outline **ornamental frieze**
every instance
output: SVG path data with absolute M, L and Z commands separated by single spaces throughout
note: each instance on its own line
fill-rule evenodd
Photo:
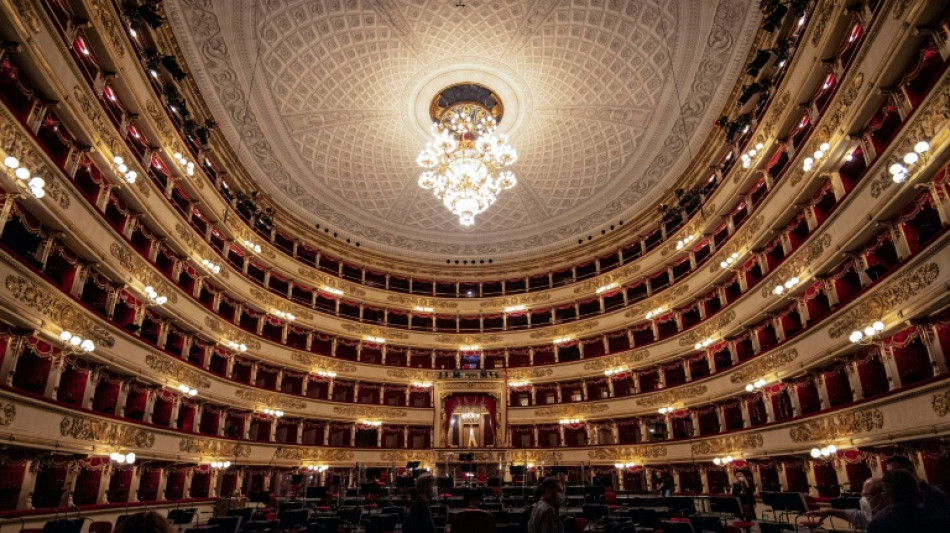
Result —
M 387 302 L 411 308 L 430 308 L 434 310 L 449 309 L 458 309 L 458 303 L 445 300 L 438 300 L 434 298 L 396 294 L 387 295 Z
M 352 461 L 355 456 L 353 452 L 341 449 L 330 449 L 287 447 L 279 447 L 275 453 L 275 459 L 279 460 L 302 461 L 337 461 L 339 462 Z
M 70 197 L 62 187 L 58 171 L 54 171 L 47 163 L 47 159 L 35 147 L 30 137 L 23 133 L 22 126 L 9 113 L 6 108 L 0 108 L 0 140 L 4 147 L 4 151 L 17 157 L 23 166 L 32 169 L 32 174 L 43 178 L 45 182 L 44 190 L 47 197 L 56 200 L 61 210 L 68 210 L 70 206 Z
M 261 343 L 256 338 L 245 332 L 223 321 L 207 315 L 204 320 L 205 325 L 214 332 L 223 337 L 227 341 L 232 341 L 239 344 L 244 344 L 248 349 L 261 350 Z
M 594 319 L 589 321 L 582 321 L 559 326 L 551 330 L 541 330 L 530 333 L 529 337 L 533 339 L 546 338 L 552 339 L 566 336 L 575 335 L 593 330 L 597 327 L 599 322 Z
M 867 324 L 880 319 L 897 308 L 902 303 L 915 296 L 928 287 L 936 280 L 939 274 L 939 266 L 935 263 L 928 263 L 919 266 L 888 283 L 881 289 L 874 292 L 834 322 L 829 329 L 830 338 L 835 339 L 846 335 L 855 330 L 863 329 Z
M 265 405 L 271 408 L 298 409 L 305 409 L 308 404 L 304 401 L 274 393 L 270 393 L 247 389 L 236 389 L 235 396 L 240 399 L 246 401 Z
M 950 389 L 947 389 L 934 394 L 932 398 L 932 408 L 937 415 L 941 417 L 947 416 L 950 412 Z
M 721 258 L 728 258 L 734 253 L 740 254 L 744 252 L 743 249 L 748 246 L 752 236 L 757 233 L 763 224 L 764 218 L 762 214 L 758 214 L 740 227 L 724 247 L 716 254 Z M 721 272 L 720 259 L 719 261 L 712 260 L 708 271 L 713 274 Z M 741 177 L 741 174 L 736 177 Z
M 665 457 L 668 452 L 667 446 L 657 445 L 655 446 L 617 447 L 600 448 L 588 451 L 588 458 L 596 460 L 619 461 L 628 461 L 634 459 L 648 459 Z
M 154 287 L 157 293 L 166 296 L 171 303 L 177 303 L 177 294 L 163 278 L 153 271 L 151 266 L 145 261 L 139 257 L 137 253 L 132 252 L 117 242 L 113 242 L 110 246 L 110 253 L 127 271 L 140 280 L 145 285 Z
M 75 416 L 67 416 L 61 421 L 60 428 L 61 436 L 84 441 L 140 448 L 152 448 L 156 437 L 152 432 L 131 426 L 112 422 Z
M 639 349 L 609 356 L 596 358 L 587 362 L 583 366 L 584 370 L 599 371 L 621 367 L 642 361 L 648 358 L 650 354 L 647 349 Z
M 872 408 L 836 414 L 793 426 L 789 431 L 791 440 L 797 443 L 803 443 L 840 438 L 860 433 L 869 432 L 883 427 L 884 419 L 883 411 L 876 408 Z
M 780 284 L 793 277 L 801 277 L 806 270 L 831 244 L 832 239 L 830 233 L 825 233 L 811 242 L 769 275 L 768 279 L 763 282 L 763 287 L 761 291 L 762 298 L 767 298 L 773 295 L 773 290 Z
M 795 360 L 798 356 L 798 350 L 793 348 L 781 352 L 768 354 L 756 359 L 748 364 L 739 368 L 730 375 L 730 381 L 733 383 L 745 383 L 754 381 L 769 373 L 779 370 Z
M 629 263 L 605 274 L 577 284 L 574 289 L 574 294 L 595 293 L 598 288 L 614 283 L 620 284 L 626 282 L 627 278 L 638 272 L 642 266 L 638 261 L 633 263 Z
M 433 456 L 431 452 L 416 450 L 411 450 L 407 451 L 390 451 L 382 452 L 380 456 L 381 461 L 397 463 L 403 463 L 413 461 L 419 461 L 425 463 L 431 463 Z
M 644 300 L 634 305 L 624 313 L 624 317 L 643 320 L 646 313 L 651 310 L 661 307 L 669 308 L 676 299 L 689 291 L 689 283 L 684 284 L 677 284 L 664 291 L 662 295 Z
M 180 442 L 179 449 L 181 452 L 197 454 L 205 456 L 220 457 L 231 457 L 240 458 L 249 457 L 251 453 L 251 448 L 249 445 L 232 442 L 215 440 L 183 438 Z
M 512 307 L 522 305 L 529 307 L 533 305 L 545 303 L 551 299 L 551 293 L 531 293 L 523 295 L 491 298 L 480 303 L 480 308 L 496 308 L 503 309 L 507 307 Z
M 680 240 L 673 236 L 667 239 L 668 242 L 661 248 L 660 254 L 665 257 L 677 251 L 687 251 L 691 248 L 691 244 L 698 239 L 700 230 L 705 224 L 708 219 L 707 213 L 716 213 L 716 206 L 713 202 L 708 205 L 705 205 L 701 211 L 693 216 L 689 223 L 682 229 L 676 232 L 684 238 L 692 238 L 678 249 L 677 245 Z
M 214 257 L 216 254 L 210 246 L 198 237 L 193 229 L 179 222 L 175 226 L 176 232 L 187 248 L 205 258 Z M 222 267 L 219 272 L 214 275 L 224 279 L 229 279 L 229 270 Z
M 696 386 L 680 387 L 675 389 L 654 394 L 648 396 L 637 400 L 637 405 L 643 407 L 649 407 L 669 405 L 677 402 L 696 398 L 701 396 L 707 392 L 707 385 L 694 385 Z
M 399 379 L 418 381 L 426 381 L 431 380 L 431 373 L 423 370 L 415 370 L 396 368 L 396 369 L 387 369 L 387 376 Z
M 380 419 L 407 418 L 407 410 L 401 409 L 378 406 L 335 406 L 332 411 L 338 415 L 359 418 Z
M 536 417 L 570 418 L 577 417 L 582 417 L 605 412 L 609 409 L 609 405 L 605 403 L 594 403 L 589 405 L 584 405 L 580 404 L 576 405 L 561 405 L 539 408 L 534 411 Z
M 312 268 L 300 267 L 298 270 L 298 274 L 305 279 L 317 285 L 318 289 L 326 287 L 343 291 L 344 296 L 351 296 L 362 297 L 366 295 L 366 291 L 358 286 L 343 281 L 336 277 L 324 274 Z
M 10 274 L 5 281 L 5 285 L 15 299 L 20 301 L 38 312 L 63 329 L 77 332 L 90 339 L 98 346 L 109 348 L 114 347 L 115 339 L 104 328 L 88 317 L 70 301 L 60 297 L 52 291 L 42 288 L 28 279 Z
M 700 455 L 722 454 L 757 448 L 761 448 L 765 442 L 761 433 L 752 433 L 750 434 L 739 434 L 718 438 L 710 439 L 692 443 L 691 448 L 693 454 Z
M 345 322 L 341 322 L 340 327 L 344 330 L 357 335 L 387 339 L 409 339 L 408 333 L 386 328 L 364 324 Z
M 519 381 L 542 378 L 553 375 L 553 371 L 551 368 L 541 367 L 536 368 L 513 370 L 508 372 L 508 381 Z
M 511 450 L 509 457 L 512 463 L 552 463 L 562 461 L 563 455 L 562 451 L 548 450 L 537 450 L 533 451 L 525 449 L 519 450 Z
M 91 3 L 96 16 L 92 19 L 101 25 L 105 30 L 104 34 L 108 36 L 107 42 L 109 43 L 115 52 L 117 58 L 121 59 L 125 56 L 126 50 L 124 44 L 124 38 L 123 33 L 116 21 L 118 17 L 113 15 L 114 13 L 110 6 L 112 4 L 104 0 L 92 0 Z
M 435 338 L 436 342 L 448 344 L 461 345 L 475 345 L 479 346 L 494 343 L 500 342 L 504 339 L 501 335 L 493 334 L 442 334 Z
M 708 322 L 692 328 L 679 338 L 678 342 L 680 346 L 686 346 L 693 345 L 698 342 L 701 342 L 707 338 L 721 335 L 721 331 L 735 318 L 736 314 L 734 308 L 727 311 L 716 315 Z
M 14 420 L 16 416 L 16 406 L 13 402 L 0 400 L 0 426 L 6 426 L 11 424 Z
M 333 371 L 339 373 L 353 373 L 357 371 L 357 366 L 341 360 L 328 357 L 322 357 L 306 353 L 296 351 L 291 353 L 291 357 L 293 361 L 310 366 L 312 370 L 320 370 Z
M 250 291 L 251 296 L 259 305 L 263 305 L 272 309 L 291 312 L 299 319 L 311 321 L 314 319 L 314 315 L 310 312 L 303 309 L 300 306 L 292 305 L 284 298 L 279 298 L 271 293 L 262 291 L 252 287 Z
M 210 380 L 201 372 L 186 364 L 177 361 L 168 356 L 149 353 L 146 356 L 146 365 L 154 371 L 171 377 L 177 381 L 188 385 L 195 388 L 205 389 L 210 388 L 211 384 Z

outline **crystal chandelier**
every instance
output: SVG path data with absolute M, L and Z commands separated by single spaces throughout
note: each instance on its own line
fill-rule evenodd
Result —
M 464 100 L 450 103 L 444 107 L 434 105 L 434 122 L 431 128 L 433 138 L 419 154 L 417 162 L 424 170 L 419 177 L 418 183 L 421 188 L 433 191 L 434 195 L 442 201 L 448 210 L 457 215 L 462 226 L 472 226 L 476 215 L 485 211 L 495 202 L 499 193 L 515 186 L 517 182 L 514 172 L 506 169 L 517 161 L 517 153 L 508 143 L 508 136 L 494 133 L 498 123 L 492 112 L 492 107 L 481 101 Z M 445 104 L 447 90 L 439 96 Z M 489 99 L 490 104 L 494 104 L 494 100 Z

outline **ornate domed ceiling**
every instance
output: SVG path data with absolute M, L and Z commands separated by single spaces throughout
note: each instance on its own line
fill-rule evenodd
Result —
M 708 134 L 738 76 L 759 23 L 756 0 L 465 0 L 459 8 L 455 0 L 166 0 L 166 10 L 189 67 L 221 129 L 266 193 L 307 221 L 360 240 L 363 246 L 424 259 L 524 257 L 565 245 L 626 217 L 630 218 L 662 194 Z M 429 105 L 440 90 L 457 83 L 477 83 L 497 93 L 505 106 L 500 127 L 520 156 L 513 168 L 520 183 L 466 229 L 430 192 L 419 188 L 416 156 L 428 140 Z

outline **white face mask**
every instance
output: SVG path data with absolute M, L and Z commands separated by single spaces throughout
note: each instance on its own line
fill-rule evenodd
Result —
M 434 499 L 438 497 L 438 487 L 433 485 L 431 488 L 430 492 L 430 496 Z

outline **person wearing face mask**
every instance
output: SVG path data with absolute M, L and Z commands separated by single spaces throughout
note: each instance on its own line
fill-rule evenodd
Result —
M 403 533 L 436 533 L 436 529 L 433 514 L 430 505 L 432 500 L 437 497 L 437 487 L 435 478 L 431 475 L 425 474 L 420 476 L 416 479 L 415 488 L 416 493 L 405 519 L 402 528 Z
M 564 527 L 559 516 L 559 510 L 564 501 L 565 496 L 563 484 L 556 477 L 548 477 L 543 480 L 539 486 L 540 497 L 533 507 L 528 523 L 528 533 L 564 533 Z
M 859 509 L 825 509 L 807 512 L 806 516 L 815 517 L 821 520 L 829 516 L 847 521 L 854 527 L 858 529 L 866 529 L 871 520 L 887 505 L 883 495 L 883 484 L 881 478 L 869 478 L 863 483 Z
M 755 495 L 755 484 L 749 480 L 743 472 L 736 472 L 735 477 L 735 481 L 731 488 L 731 494 L 738 498 L 743 508 L 744 515 L 747 517 L 755 517 L 754 509 L 755 505 L 754 493 Z

